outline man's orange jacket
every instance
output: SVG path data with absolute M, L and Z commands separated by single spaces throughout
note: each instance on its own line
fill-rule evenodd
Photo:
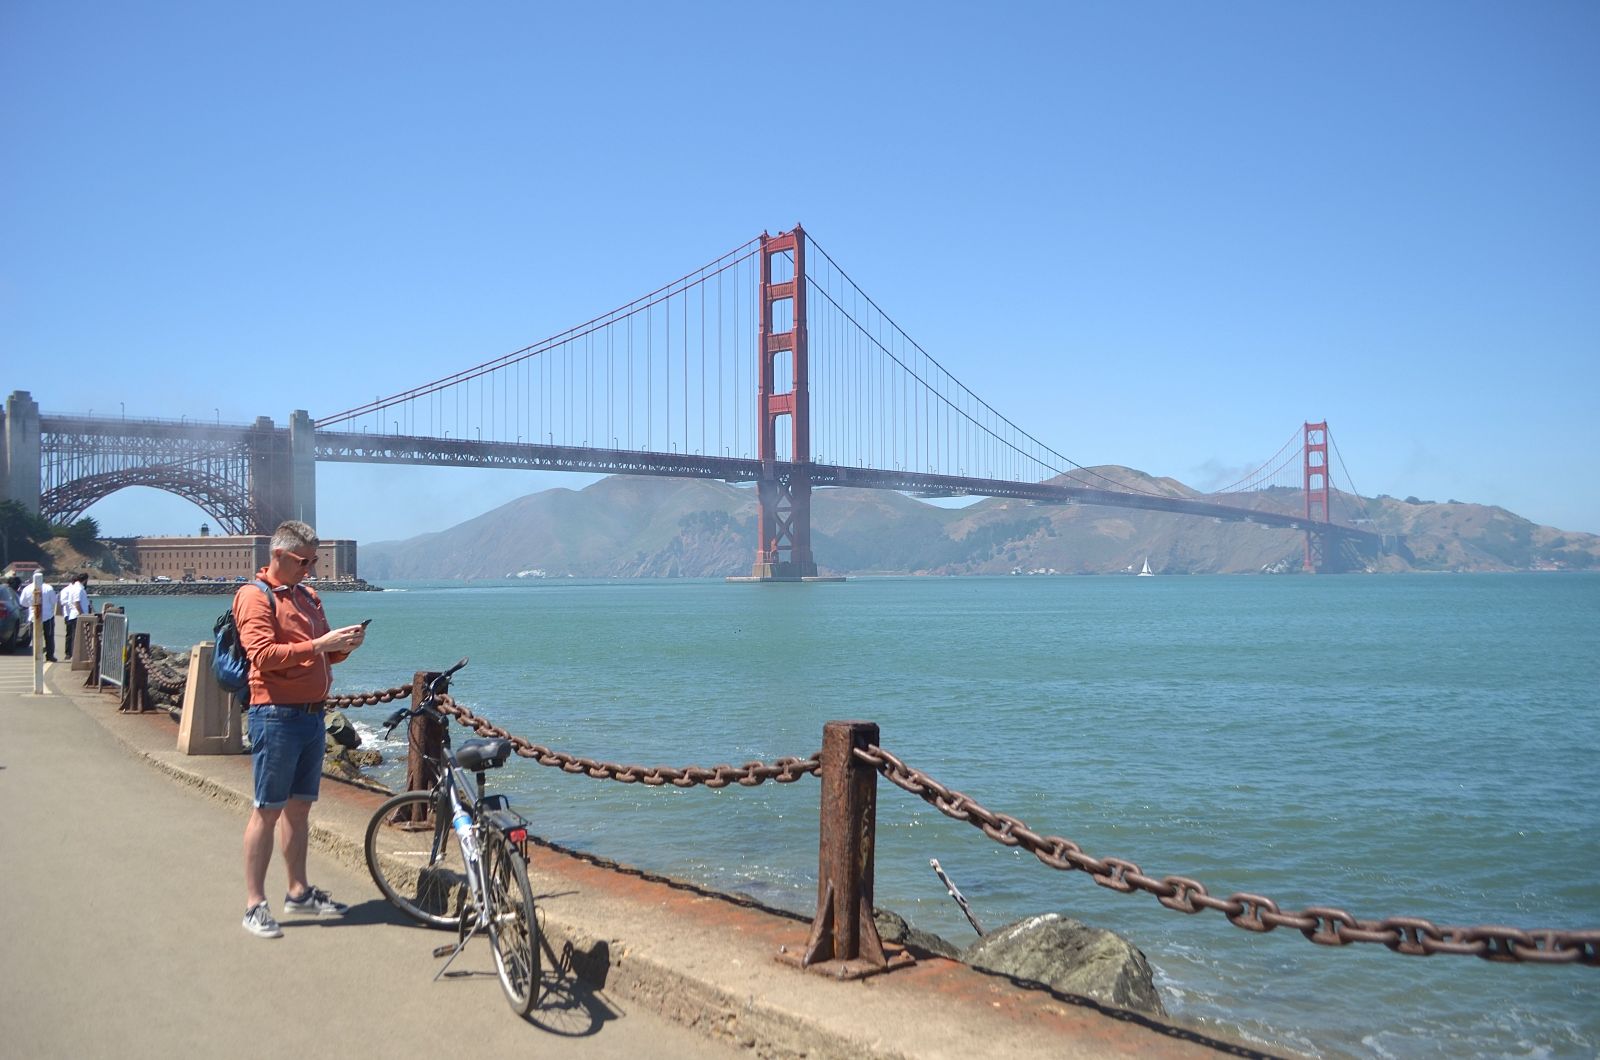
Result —
M 234 595 L 233 613 L 241 644 L 250 661 L 249 698 L 250 705 L 318 703 L 325 699 L 332 685 L 331 664 L 345 660 L 348 652 L 320 653 L 311 645 L 313 640 L 331 630 L 316 592 L 303 584 L 291 587 L 276 583 L 264 566 L 256 576 L 273 590 L 275 607 L 254 583 L 243 586 Z

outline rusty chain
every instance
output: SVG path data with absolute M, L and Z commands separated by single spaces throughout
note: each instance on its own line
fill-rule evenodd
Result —
M 362 706 L 370 706 L 410 697 L 412 693 L 411 684 L 381 690 L 331 695 L 323 702 L 327 709 L 344 709 Z M 145 670 L 148 684 L 165 693 L 179 696 L 187 690 L 187 674 L 179 678 L 173 678 L 167 675 L 165 666 L 155 659 L 148 648 L 142 645 L 137 647 L 137 654 Z
M 565 772 L 626 783 L 640 783 L 654 787 L 670 784 L 682 788 L 703 785 L 710 788 L 722 788 L 734 783 L 747 787 L 757 786 L 767 780 L 789 783 L 820 771 L 820 757 L 815 753 L 808 758 L 784 757 L 772 763 L 752 762 L 736 767 L 731 765 L 670 767 L 662 766 L 651 767 L 610 763 L 559 752 L 511 734 L 455 703 L 449 695 L 441 695 L 437 701 L 438 708 L 481 736 L 508 739 L 519 756 L 537 761 L 541 765 L 560 768 Z
M 384 690 L 360 693 L 353 693 L 328 696 L 324 703 L 324 707 L 339 709 L 362 706 L 370 706 L 410 697 L 413 691 L 410 684 L 402 686 L 395 686 Z
M 1342 909 L 1320 906 L 1285 911 L 1271 898 L 1240 891 L 1223 898 L 1212 896 L 1202 882 L 1183 876 L 1150 877 L 1134 862 L 1114 857 L 1094 858 L 1068 838 L 1039 835 L 1018 818 L 989 810 L 968 795 L 949 788 L 878 746 L 855 749 L 855 757 L 902 789 L 923 799 L 949 818 L 969 823 L 1000 844 L 1025 849 L 1051 869 L 1084 871 L 1098 885 L 1122 894 L 1139 890 L 1154 896 L 1163 907 L 1188 914 L 1215 910 L 1240 929 L 1259 934 L 1289 926 L 1317 945 L 1342 946 L 1352 943 L 1377 943 L 1405 955 L 1462 954 L 1492 961 L 1600 966 L 1600 930 L 1521 929 L 1497 925 L 1440 927 L 1418 917 L 1392 916 L 1377 920 L 1357 918 Z M 480 736 L 508 739 L 519 756 L 575 774 L 649 786 L 705 787 L 757 786 L 768 780 L 786 784 L 820 772 L 820 754 L 735 765 L 652 767 L 611 763 L 557 751 L 511 734 L 459 705 L 446 693 L 436 702 L 440 710 Z M 412 686 L 404 685 L 377 691 L 328 696 L 326 706 L 336 708 L 370 706 L 411 696 Z M 150 651 L 142 646 L 137 650 L 152 684 L 165 692 L 182 692 L 188 682 L 161 677 Z
M 856 759 L 878 771 L 892 783 L 926 801 L 948 817 L 972 824 L 998 843 L 1027 850 L 1052 869 L 1085 871 L 1098 885 L 1123 894 L 1138 890 L 1154 896 L 1164 907 L 1192 915 L 1206 909 L 1221 912 L 1235 927 L 1260 934 L 1290 926 L 1318 945 L 1343 946 L 1353 942 L 1378 943 L 1395 952 L 1410 955 L 1450 954 L 1475 956 L 1486 960 L 1537 963 L 1574 963 L 1600 967 L 1600 930 L 1524 930 L 1505 926 L 1439 927 L 1419 917 L 1393 916 L 1378 920 L 1361 920 L 1340 909 L 1320 906 L 1284 911 L 1271 898 L 1240 892 L 1224 898 L 1213 897 L 1201 882 L 1182 876 L 1150 877 L 1133 862 L 1113 857 L 1093 858 L 1068 838 L 1039 835 L 1015 817 L 990 811 L 964 793 L 952 790 L 877 746 L 854 749 Z
M 136 645 L 136 652 L 145 671 L 147 684 L 166 694 L 177 696 L 182 694 L 186 689 L 188 676 L 174 677 L 169 675 L 165 666 L 155 659 L 149 649 L 143 645 Z

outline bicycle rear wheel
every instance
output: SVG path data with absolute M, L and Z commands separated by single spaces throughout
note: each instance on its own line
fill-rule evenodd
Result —
M 539 934 L 533 899 L 522 854 L 499 832 L 487 831 L 485 846 L 485 868 L 488 887 L 489 931 L 499 978 L 510 1005 L 518 1015 L 527 1015 L 535 1002 L 539 984 Z
M 381 805 L 368 824 L 364 845 L 366 861 L 372 877 L 383 895 L 407 916 L 429 926 L 454 929 L 459 926 L 462 910 L 470 901 L 466 869 L 458 843 L 446 817 L 438 811 L 436 793 L 429 791 L 411 791 L 395 796 Z

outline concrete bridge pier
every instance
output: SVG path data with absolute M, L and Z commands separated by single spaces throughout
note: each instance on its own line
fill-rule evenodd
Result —
M 39 406 L 28 391 L 17 390 L 11 393 L 6 400 L 3 421 L 3 466 L 0 470 L 0 501 L 15 500 L 33 514 L 39 514 L 41 497 L 41 431 Z
M 291 415 L 287 432 L 277 429 L 269 416 L 257 417 L 249 441 L 249 489 L 253 533 L 270 534 L 282 522 L 293 518 L 316 526 L 315 467 L 315 425 L 306 410 L 295 410 Z

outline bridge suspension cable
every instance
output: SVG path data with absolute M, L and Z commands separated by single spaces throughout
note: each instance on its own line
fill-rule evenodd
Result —
M 755 264 L 759 240 L 752 240 L 642 297 L 536 343 L 422 385 L 317 419 L 317 429 L 337 427 L 387 433 L 472 440 L 749 457 L 755 444 L 754 382 Z
M 808 259 L 808 289 L 812 296 L 810 318 L 813 457 L 818 462 L 868 468 L 899 469 L 980 478 L 1031 482 L 1064 475 L 1068 484 L 1161 496 L 1153 491 L 1093 472 L 1038 440 L 980 398 L 915 341 L 871 298 L 808 232 L 808 244 L 816 253 Z

